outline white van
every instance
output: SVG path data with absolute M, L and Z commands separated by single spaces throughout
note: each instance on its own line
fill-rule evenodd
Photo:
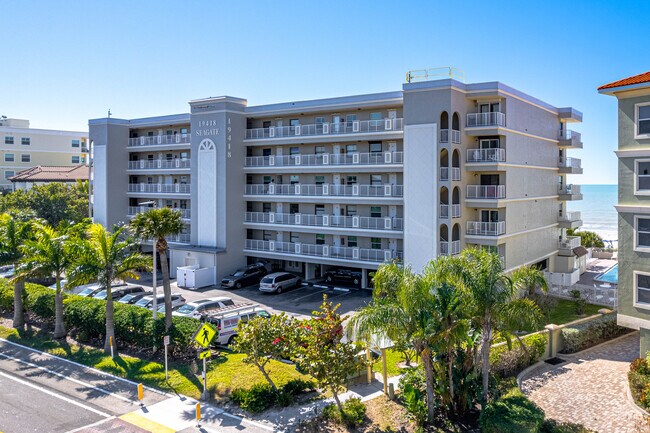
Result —
M 245 322 L 257 316 L 262 317 L 269 318 L 270 314 L 265 310 L 261 308 L 256 304 L 240 304 L 238 305 L 230 306 L 204 312 L 201 317 L 204 321 L 212 325 L 218 330 L 217 334 L 212 341 L 212 345 L 222 345 L 231 344 L 236 336 L 235 329 L 240 321 Z

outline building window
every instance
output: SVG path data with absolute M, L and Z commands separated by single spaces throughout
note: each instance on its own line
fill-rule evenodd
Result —
M 318 185 L 323 185 L 325 182 L 325 176 L 323 175 L 319 175 L 315 176 L 315 184 Z
M 185 161 L 186 160 L 188 159 L 188 153 L 186 152 L 181 152 L 180 155 L 180 159 Z
M 355 144 L 348 144 L 350 145 L 346 145 L 346 153 L 356 153 L 357 151 L 357 145 Z
M 300 151 L 299 147 L 291 147 L 290 150 L 290 155 L 291 159 L 296 159 L 294 158 L 298 155 L 300 155 Z
M 357 247 L 358 245 L 357 237 L 355 236 L 348 236 L 347 239 L 348 243 L 348 247 Z
M 14 143 L 14 137 L 12 136 L 5 136 L 5 144 L 9 144 L 13 145 Z
M 324 245 L 325 243 L 325 235 L 323 234 L 316 234 L 316 245 Z
M 371 249 L 382 249 L 382 245 L 381 238 L 371 238 Z
M 382 184 L 382 177 L 383 176 L 374 174 L 370 176 L 371 180 L 371 185 L 374 186 L 381 186 Z
M 14 171 L 6 170 L 5 173 L 5 179 L 9 179 L 9 178 L 14 176 L 15 174 L 15 172 Z
M 299 177 L 299 175 L 291 175 L 290 178 L 290 182 L 292 185 L 297 184 L 300 182 Z
M 635 216 L 635 250 L 650 251 L 650 217 L 643 217 Z
M 357 214 L 357 209 L 356 205 L 348 205 L 346 208 L 346 215 L 349 216 L 356 216 Z
M 186 134 L 188 133 L 188 129 L 186 128 L 181 128 L 181 134 Z
M 650 103 L 644 103 L 642 104 L 636 104 L 635 109 L 636 107 L 636 138 L 650 138 Z
M 290 119 L 290 126 L 293 127 L 301 125 L 299 119 Z
M 72 156 L 71 158 L 71 162 L 74 164 L 79 164 L 80 162 L 80 157 L 78 156 Z
M 315 154 L 317 155 L 321 155 L 325 153 L 325 147 L 323 146 L 316 146 L 315 149 Z
M 272 179 L 270 175 L 269 177 L 268 175 L 263 177 L 263 182 L 266 186 L 266 184 L 270 184 Z
M 369 144 L 370 152 L 373 153 L 381 153 L 382 149 L 382 143 L 380 142 L 370 142 Z
M 290 214 L 296 214 L 300 213 L 299 206 L 299 204 L 297 203 L 290 203 L 289 208 L 290 210 Z
M 21 154 L 21 162 L 26 163 L 27 163 L 31 162 L 31 158 L 30 154 Z
M 263 121 L 263 123 L 262 127 L 266 129 L 270 128 L 271 126 L 271 121 Z
M 643 194 L 650 194 L 650 159 L 636 159 L 635 162 L 635 192 Z
M 357 176 L 355 175 L 348 175 L 347 178 L 347 185 L 352 185 L 357 184 Z
M 72 147 L 75 148 L 79 148 L 80 146 L 80 140 L 73 139 L 71 142 Z
M 382 117 L 382 113 L 380 112 L 371 112 L 370 115 L 370 125 L 373 127 L 377 127 L 381 126 Z
M 262 205 L 262 209 L 263 213 L 270 213 L 272 208 L 272 206 L 270 202 L 263 202 Z
M 263 239 L 264 241 L 268 241 L 272 240 L 272 235 L 271 231 L 265 230 L 263 230 Z
M 370 216 L 376 218 L 381 218 L 382 215 L 381 208 L 380 206 L 371 206 L 370 211 Z
M 5 162 L 14 162 L 14 154 L 12 153 L 6 153 L 4 159 Z
M 644 308 L 650 308 L 650 274 L 637 271 L 634 271 L 634 284 L 635 288 L 634 293 L 634 306 Z
M 81 164 L 85 164 L 86 162 L 86 158 L 83 156 L 80 157 L 80 162 Z
M 325 211 L 325 206 L 322 204 L 319 204 L 315 205 L 315 215 L 320 216 L 324 215 Z
M 357 115 L 355 114 L 350 114 L 346 115 L 346 122 L 350 123 L 356 121 L 357 119 Z
M 291 232 L 290 233 L 290 242 L 293 243 L 299 243 L 300 241 L 300 237 L 299 233 Z
M 319 125 L 323 125 L 321 124 L 325 123 L 325 118 L 323 117 L 315 117 L 315 124 Z
M 30 140 L 32 140 L 28 137 L 22 137 L 21 140 L 21 145 L 30 145 Z

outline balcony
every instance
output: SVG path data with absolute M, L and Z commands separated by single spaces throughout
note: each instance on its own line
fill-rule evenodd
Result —
M 582 225 L 581 214 L 580 212 L 568 212 L 560 210 L 558 214 L 558 222 L 560 228 L 570 229 L 574 229 L 579 227 Z
M 326 197 L 364 197 L 387 198 L 395 198 L 403 196 L 403 185 L 361 185 L 357 184 L 351 185 L 321 184 L 250 184 L 245 186 L 245 195 L 260 195 Z
M 189 244 L 190 242 L 190 234 L 188 233 L 184 233 L 182 234 L 166 236 L 166 240 L 171 243 L 178 243 Z
M 298 243 L 247 239 L 245 249 L 249 251 L 254 251 L 294 256 L 307 256 L 327 259 L 368 262 L 379 264 L 390 261 L 394 259 L 401 259 L 404 254 L 400 251 L 396 251 L 380 249 L 368 249 L 353 247 L 345 247 L 330 245 L 322 245 Z
M 439 172 L 440 170 L 440 180 L 443 181 L 448 181 L 449 179 L 449 173 L 451 170 L 451 180 L 454 181 L 460 181 L 460 168 L 456 167 L 440 167 Z
M 559 143 L 558 143 L 560 147 L 567 147 L 579 149 L 583 148 L 583 144 L 581 140 L 581 134 L 571 130 L 567 129 L 565 130 L 560 130 L 558 136 Z
M 567 185 L 559 185 L 558 189 L 559 199 L 562 200 L 582 200 L 582 197 L 580 185 L 569 184 Z
M 325 123 L 290 126 L 281 126 L 265 128 L 255 128 L 246 130 L 246 139 L 255 140 L 264 139 L 306 137 L 338 135 L 351 134 L 367 134 L 399 131 L 403 130 L 403 118 L 397 118 L 395 119 L 373 120 L 332 123 Z
M 440 132 L 440 137 L 439 142 L 442 143 L 449 143 L 449 139 L 450 131 L 449 129 L 441 129 Z M 460 135 L 460 131 L 451 129 L 451 137 L 452 143 L 456 144 L 460 144 L 461 140 Z
M 467 185 L 467 199 L 502 199 L 506 197 L 505 189 L 505 185 Z
M 506 117 L 504 113 L 498 112 L 488 112 L 484 113 L 467 113 L 467 122 L 466 126 L 469 128 L 476 127 L 504 127 L 506 124 Z
M 446 204 L 440 204 L 440 218 L 443 219 L 449 219 L 449 217 L 450 205 Z M 452 204 L 451 207 L 451 217 L 454 218 L 460 218 L 461 214 L 461 208 L 460 204 Z
M 146 183 L 132 183 L 128 185 L 128 192 L 131 193 L 166 194 L 190 194 L 190 184 L 164 184 L 154 183 L 150 184 Z
M 138 213 L 145 212 L 149 210 L 154 209 L 153 207 L 141 206 L 128 206 L 127 216 L 132 217 L 138 214 Z M 191 209 L 186 209 L 174 208 L 173 210 L 181 212 L 181 219 L 191 219 Z
M 439 243 L 440 255 L 455 255 L 460 253 L 460 241 L 458 240 L 450 242 L 446 241 L 440 241 Z
M 566 238 L 558 241 L 558 254 L 562 256 L 574 256 L 573 249 L 579 247 L 581 243 L 581 238 L 578 236 L 566 236 Z
M 173 160 L 163 159 L 146 160 L 130 161 L 128 163 L 128 170 L 153 170 L 176 169 L 191 169 L 191 159 L 184 159 L 178 158 Z
M 484 222 L 468 221 L 466 234 L 472 236 L 470 235 L 479 236 L 499 236 L 505 234 L 505 221 L 493 222 Z
M 297 166 L 301 167 L 310 166 L 316 167 L 329 166 L 391 165 L 403 164 L 403 152 L 373 152 L 369 153 L 326 154 L 301 155 L 263 156 L 246 157 L 246 167 L 292 167 Z
M 403 231 L 403 218 L 383 217 L 344 216 L 324 214 L 326 215 L 277 213 L 269 212 L 246 212 L 245 217 L 245 223 L 255 223 L 285 225 L 293 225 L 315 227 L 348 228 L 350 229 Z
M 164 135 L 146 136 L 130 138 L 128 142 L 128 147 L 139 147 L 152 146 L 167 145 L 186 144 L 190 144 L 191 136 L 190 134 L 175 134 L 173 135 Z
M 489 148 L 487 149 L 468 149 L 466 156 L 466 163 L 492 163 L 505 162 L 505 149 L 499 148 Z
M 560 157 L 558 161 L 558 166 L 560 169 L 560 173 L 573 174 L 582 174 L 583 172 L 581 165 L 581 160 L 577 158 L 569 157 Z

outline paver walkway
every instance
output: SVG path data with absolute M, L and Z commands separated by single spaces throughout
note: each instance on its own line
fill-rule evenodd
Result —
M 526 395 L 543 409 L 548 417 L 559 421 L 579 423 L 590 429 L 602 433 L 628 433 L 647 432 L 642 427 L 642 416 L 627 398 L 627 376 L 630 361 L 639 356 L 639 334 L 635 332 L 612 342 L 575 355 L 559 355 L 568 362 L 555 366 L 544 364 L 530 372 L 524 377 L 521 384 L 522 390 Z

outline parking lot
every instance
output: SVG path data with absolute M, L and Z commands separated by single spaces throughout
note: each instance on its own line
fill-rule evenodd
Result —
M 181 293 L 188 303 L 195 300 L 220 296 L 230 297 L 237 303 L 252 303 L 267 307 L 270 312 L 286 312 L 295 316 L 306 316 L 311 315 L 312 311 L 317 310 L 323 299 L 323 295 L 327 295 L 328 299 L 336 304 L 340 303 L 339 313 L 344 314 L 349 313 L 367 304 L 371 299 L 371 291 L 360 289 L 348 289 L 338 286 L 327 287 L 323 282 L 312 282 L 315 286 L 305 284 L 290 290 L 285 291 L 280 294 L 260 292 L 258 285 L 235 289 L 223 290 L 214 286 L 193 290 L 182 289 L 177 286 L 175 280 L 172 280 L 172 293 Z M 151 274 L 146 274 L 138 281 L 133 283 L 143 286 L 148 291 L 152 291 L 152 281 Z M 158 291 L 162 293 L 162 279 L 159 273 L 157 285 Z

